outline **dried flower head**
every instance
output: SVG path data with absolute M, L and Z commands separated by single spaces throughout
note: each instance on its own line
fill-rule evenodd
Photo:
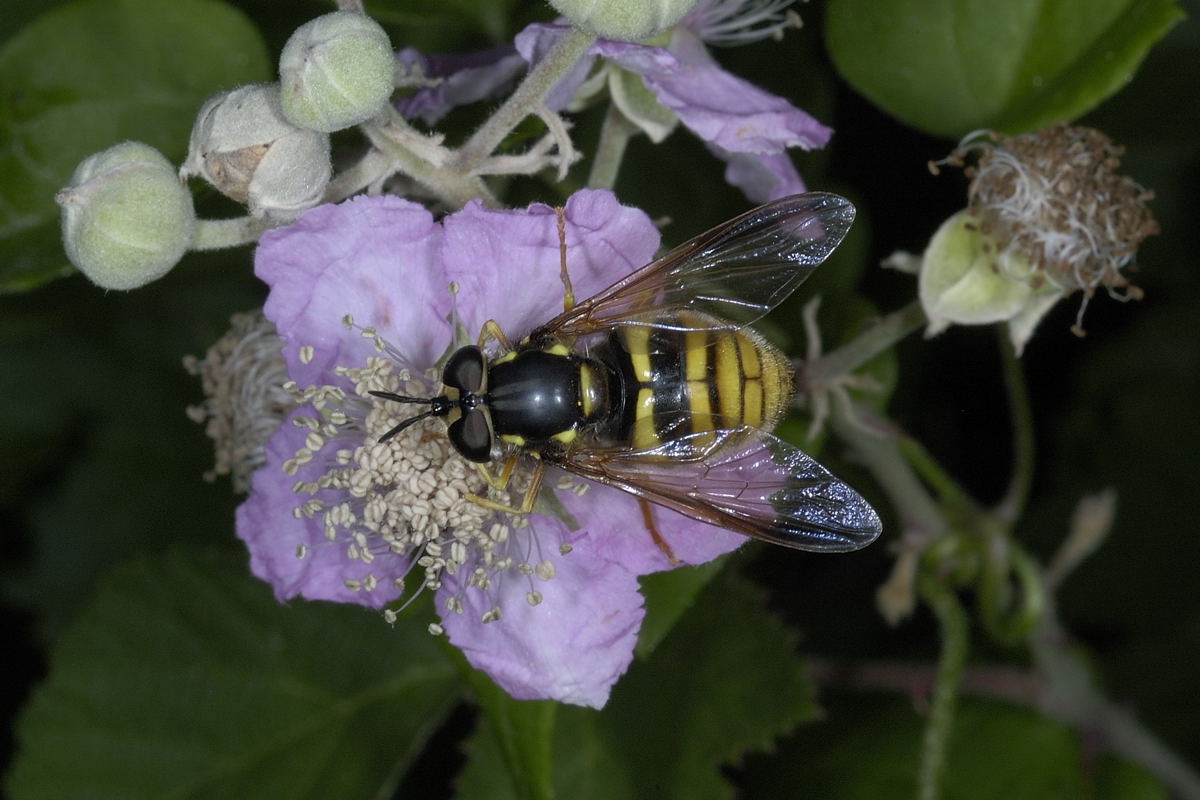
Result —
M 205 432 L 215 443 L 215 466 L 204 477 L 210 481 L 221 475 L 231 474 L 234 489 L 240 493 L 248 492 L 250 476 L 265 463 L 264 445 L 295 404 L 295 398 L 282 387 L 287 379 L 286 366 L 280 351 L 281 344 L 274 327 L 259 311 L 233 314 L 230 330 L 208 349 L 202 360 L 190 355 L 184 358 L 184 365 L 189 373 L 200 377 L 206 398 L 201 404 L 189 407 L 188 414 L 195 422 L 205 424 Z
M 1117 171 L 1123 150 L 1097 130 L 1060 123 L 1034 133 L 1011 137 L 984 131 L 967 136 L 946 160 L 930 165 L 935 174 L 940 163 L 961 167 L 970 179 L 967 210 L 948 221 L 930 243 L 921 266 L 921 299 L 931 321 L 930 332 L 935 333 L 948 325 L 1008 321 L 1017 350 L 1021 350 L 1037 323 L 1058 300 L 1082 290 L 1083 300 L 1074 330 L 1082 336 L 1082 313 L 1098 288 L 1103 287 L 1118 299 L 1139 299 L 1142 295 L 1123 272 L 1134 263 L 1139 243 L 1159 230 L 1146 204 L 1154 194 Z
M 1066 293 L 1081 289 L 1089 300 L 1096 288 L 1123 289 L 1130 298 L 1141 296 L 1121 271 L 1133 263 L 1141 241 L 1160 231 L 1147 205 L 1154 195 L 1129 177 L 1117 173 L 1124 150 L 1096 129 L 1059 123 L 1036 132 L 1009 138 L 995 133 L 977 134 L 964 140 L 952 156 L 959 162 L 970 152 L 979 152 L 977 163 L 964 169 L 971 181 L 968 193 L 969 208 L 983 220 L 983 232 L 992 234 L 1029 261 L 1039 274 Z

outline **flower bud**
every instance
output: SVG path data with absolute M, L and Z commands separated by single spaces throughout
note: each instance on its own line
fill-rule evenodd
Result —
M 282 50 L 279 66 L 282 110 L 287 119 L 297 126 L 327 133 L 350 127 L 376 116 L 384 110 L 394 88 L 395 57 L 387 34 L 373 19 L 359 13 L 338 10 L 301 25 L 292 35 Z
M 228 197 L 247 206 L 253 216 L 291 221 L 303 211 L 320 203 L 331 176 L 330 147 L 328 134 L 296 127 L 282 114 L 279 86 L 272 84 L 255 84 L 211 97 L 200 110 L 190 138 L 188 157 L 180 171 L 181 177 L 199 175 Z
M 637 41 L 651 37 L 676 25 L 696 4 L 696 0 L 550 0 L 550 5 L 577 27 L 603 38 L 622 41 Z
M 86 158 L 75 170 L 69 186 L 57 193 L 56 200 L 62 208 L 63 245 L 71 262 L 92 281 L 103 288 L 127 290 L 140 287 L 164 275 L 178 262 L 190 243 L 195 216 L 190 192 L 180 181 L 171 162 L 151 146 L 137 142 L 123 142 Z

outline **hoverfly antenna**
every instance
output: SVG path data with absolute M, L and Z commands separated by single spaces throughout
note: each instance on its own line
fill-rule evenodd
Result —
M 379 438 L 379 443 L 385 443 L 410 426 L 428 417 L 438 415 L 444 415 L 448 410 L 444 398 L 437 397 L 433 398 L 416 398 L 384 391 L 369 390 L 368 393 L 379 398 L 401 403 L 411 403 L 428 404 L 432 407 L 429 410 L 402 421 Z

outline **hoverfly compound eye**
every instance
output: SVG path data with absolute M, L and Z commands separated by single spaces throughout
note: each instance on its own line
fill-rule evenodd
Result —
M 464 346 L 451 355 L 444 368 L 442 380 L 445 385 L 470 394 L 481 394 L 485 391 L 486 369 L 486 360 L 483 352 L 478 346 Z
M 490 416 L 486 408 L 475 408 L 467 412 L 461 417 L 449 425 L 447 433 L 452 445 L 464 458 L 477 463 L 485 463 L 491 460 L 491 453 L 494 437 Z

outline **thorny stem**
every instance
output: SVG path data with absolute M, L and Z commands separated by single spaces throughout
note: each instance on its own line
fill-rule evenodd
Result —
M 458 152 L 453 167 L 461 175 L 468 175 L 488 158 L 505 137 L 527 116 L 534 113 L 548 92 L 576 63 L 595 39 L 595 35 L 572 27 L 568 32 L 550 51 L 543 60 L 536 64 L 513 93 L 470 138 Z
M 288 224 L 284 221 L 246 216 L 229 219 L 196 219 L 189 250 L 211 250 L 228 248 L 256 242 L 264 231 Z
M 969 636 L 968 619 L 953 590 L 926 569 L 922 569 L 918 581 L 918 589 L 923 600 L 931 608 L 940 626 L 941 650 L 922 745 L 918 777 L 918 797 L 922 800 L 936 800 L 940 795 L 941 783 L 968 651 Z
M 814 385 L 819 385 L 850 373 L 921 327 L 927 320 L 919 301 L 912 301 L 907 305 L 883 317 L 842 346 L 809 363 L 804 366 L 804 379 Z
M 1002 355 L 1004 380 L 1008 398 L 1013 439 L 1013 469 L 1008 489 L 994 511 L 997 517 L 1008 523 L 1015 522 L 1020 516 L 1026 504 L 1033 476 L 1035 455 L 1035 439 L 1027 386 L 1020 362 L 1006 333 L 997 327 Z
M 628 142 L 637 129 L 624 115 L 614 103 L 610 103 L 601 129 L 593 162 L 587 184 L 591 188 L 613 189 L 615 184 Z

